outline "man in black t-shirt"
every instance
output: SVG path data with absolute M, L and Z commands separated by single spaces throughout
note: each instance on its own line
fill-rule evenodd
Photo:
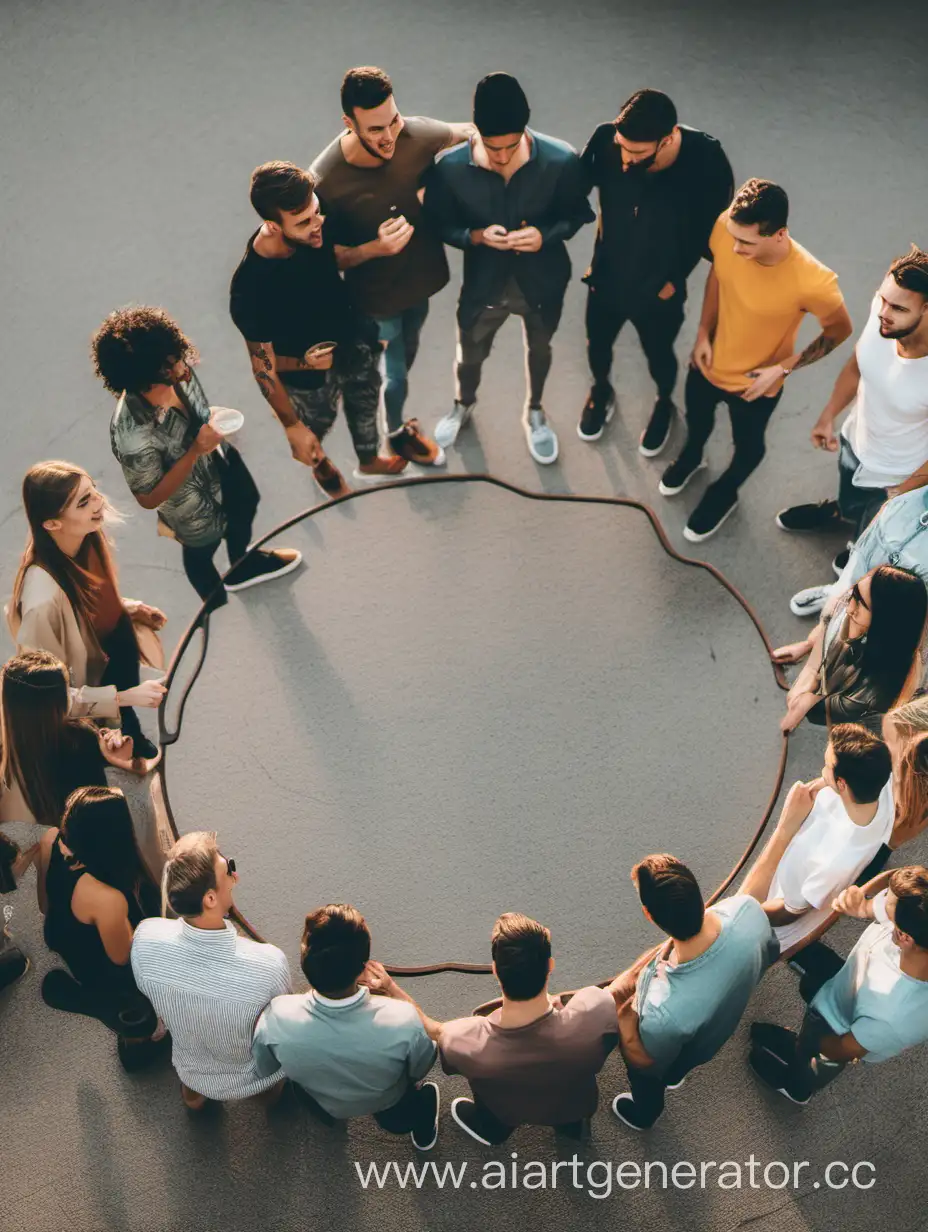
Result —
M 380 394 L 379 346 L 376 325 L 355 311 L 348 291 L 338 271 L 332 246 L 323 235 L 323 221 L 312 175 L 291 163 L 271 162 L 256 168 L 251 181 L 251 202 L 264 223 L 252 237 L 231 282 L 230 309 L 233 321 L 245 338 L 257 384 L 286 432 L 293 457 L 311 467 L 318 483 L 332 498 L 350 491 L 339 471 L 325 455 L 321 441 L 334 423 L 340 398 L 358 459 L 355 478 L 377 480 L 401 474 L 407 464 L 404 458 L 380 456 L 377 420 Z
M 658 397 L 638 449 L 648 458 L 661 453 L 668 440 L 676 411 L 672 399 L 678 368 L 673 346 L 683 322 L 687 278 L 703 255 L 708 257 L 708 240 L 714 223 L 733 198 L 732 168 L 719 142 L 703 132 L 678 124 L 674 103 L 662 92 L 645 88 L 630 96 L 615 121 L 598 126 L 581 155 L 590 187 L 599 189 L 599 220 L 592 262 L 584 280 L 589 286 L 586 316 L 589 364 L 593 380 L 577 431 L 582 440 L 597 441 L 615 409 L 615 396 L 610 380 L 614 342 L 624 323 L 630 320 L 637 329 Z

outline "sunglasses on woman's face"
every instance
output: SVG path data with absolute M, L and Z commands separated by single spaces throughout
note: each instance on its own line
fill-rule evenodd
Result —
M 858 585 L 856 582 L 851 589 L 851 597 L 854 602 L 866 610 L 870 612 L 870 605 L 863 599 Z
M 236 864 L 234 858 L 227 858 L 220 852 L 218 852 L 221 858 L 225 861 L 228 874 L 233 876 L 236 872 Z

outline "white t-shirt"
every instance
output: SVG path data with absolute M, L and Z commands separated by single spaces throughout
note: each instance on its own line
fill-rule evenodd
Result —
M 896 340 L 881 337 L 879 326 L 879 300 L 875 297 L 868 320 L 855 348 L 860 377 L 855 403 L 841 430 L 861 464 L 852 482 L 858 487 L 888 487 L 899 483 L 928 461 L 928 358 L 910 359 L 899 355 Z
M 768 895 L 771 900 L 782 898 L 787 909 L 795 913 L 806 911 L 800 919 L 773 929 L 783 952 L 813 932 L 830 914 L 832 902 L 839 892 L 851 884 L 890 836 L 895 818 L 891 778 L 881 791 L 875 816 L 867 826 L 856 825 L 848 815 L 838 794 L 828 786 L 818 793 L 811 812 L 787 848 L 776 869 Z

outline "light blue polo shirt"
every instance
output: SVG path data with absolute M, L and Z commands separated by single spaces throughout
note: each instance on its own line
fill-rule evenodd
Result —
M 372 995 L 366 987 L 341 1001 L 326 998 L 312 990 L 304 994 L 276 996 L 257 1020 L 252 1052 L 260 1073 L 275 1073 L 279 1069 L 305 1089 L 333 1118 L 344 1119 L 387 1110 L 402 1098 L 410 1082 L 421 1078 L 433 1066 L 437 1048 L 426 1032 L 415 1007 L 406 1001 Z

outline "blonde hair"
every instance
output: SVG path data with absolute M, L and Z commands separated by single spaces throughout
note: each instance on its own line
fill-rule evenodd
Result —
M 894 849 L 918 835 L 928 822 L 928 731 L 923 731 L 910 739 L 901 756 L 897 781 L 894 792 L 896 807 L 895 820 L 891 843 Z
M 201 914 L 203 899 L 208 891 L 216 889 L 215 859 L 218 850 L 215 832 L 194 831 L 182 836 L 172 847 L 167 856 L 161 878 L 162 915 L 167 916 L 169 906 L 179 917 L 192 918 Z
M 928 696 L 922 696 L 909 701 L 890 710 L 886 715 L 903 739 L 909 740 L 928 731 Z

